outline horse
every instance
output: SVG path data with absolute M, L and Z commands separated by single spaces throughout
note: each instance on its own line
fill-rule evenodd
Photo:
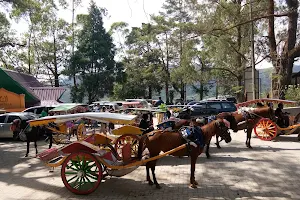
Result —
M 223 115 L 217 116 L 218 119 L 223 119 L 227 120 L 230 124 L 230 128 L 235 132 L 239 131 L 238 130 L 237 122 L 235 118 L 232 114 L 228 112 L 225 112 L 221 114 Z M 173 128 L 174 131 L 178 130 L 182 127 L 185 126 L 189 126 L 191 122 L 191 118 L 189 117 L 185 118 L 187 119 L 182 119 L 180 120 L 176 123 L 175 124 Z M 209 153 L 210 141 L 209 139 L 206 144 L 206 149 L 205 154 L 206 152 L 206 157 L 209 158 L 211 157 Z M 205 119 L 199 119 L 199 122 L 197 123 L 199 126 L 203 126 L 205 123 Z M 220 148 L 219 146 L 218 148 Z M 198 119 L 197 120 L 198 122 Z M 216 136 L 217 138 L 217 135 Z
M 28 127 L 28 130 L 27 127 L 24 131 L 24 132 L 26 136 L 27 149 L 25 157 L 28 157 L 29 151 L 30 142 L 34 142 L 35 149 L 36 151 L 36 155 L 38 154 L 37 143 L 38 138 L 39 140 L 40 132 L 41 128 L 39 127 Z
M 149 157 L 154 157 L 158 155 L 161 151 L 166 152 L 175 148 L 188 142 L 184 139 L 179 131 L 154 131 L 142 136 L 139 143 L 138 154 L 139 159 L 143 159 L 145 152 L 149 152 Z M 217 134 L 218 135 L 228 143 L 231 141 L 231 137 L 227 127 L 225 123 L 222 119 L 218 119 L 208 124 L 203 126 L 200 128 L 202 132 L 204 140 L 204 143 L 208 143 L 211 139 L 213 135 Z M 204 147 L 197 145 L 197 147 L 189 144 L 189 147 L 183 149 L 171 154 L 171 155 L 180 157 L 188 154 L 191 158 L 190 188 L 196 188 L 198 184 L 194 177 L 195 171 L 195 165 L 198 157 L 203 151 Z M 157 160 L 146 162 L 146 171 L 147 175 L 146 178 L 149 185 L 155 184 L 157 189 L 161 188 L 156 178 L 155 173 L 155 168 Z M 150 167 L 152 172 L 153 182 L 150 177 L 149 171 Z
M 252 148 L 251 144 L 250 143 L 252 131 L 254 127 L 258 122 L 261 118 L 270 118 L 271 120 L 275 120 L 275 115 L 274 111 L 272 107 L 264 107 L 262 108 L 257 108 L 253 110 L 249 111 L 240 112 L 238 111 L 231 113 L 221 113 L 216 116 L 217 118 L 221 118 L 228 117 L 228 115 L 229 115 L 233 116 L 238 124 L 236 129 L 232 128 L 233 131 L 236 132 L 239 130 L 245 130 L 246 134 L 246 141 L 245 143 L 248 148 Z M 218 148 L 220 148 L 218 136 L 216 134 L 216 144 Z M 209 145 L 211 144 L 208 144 L 206 150 L 206 154 L 210 155 L 209 154 Z
M 36 155 L 38 154 L 37 143 L 37 142 L 40 138 L 41 135 L 47 134 L 49 138 L 49 133 L 50 131 L 51 135 L 52 136 L 52 131 L 51 131 L 44 127 L 36 126 L 31 127 L 28 125 L 24 131 L 24 132 L 26 136 L 27 149 L 25 157 L 28 157 L 29 152 L 30 142 L 34 142 L 35 149 L 36 151 Z M 52 144 L 52 137 L 51 138 L 50 139 L 49 149 L 51 148 Z

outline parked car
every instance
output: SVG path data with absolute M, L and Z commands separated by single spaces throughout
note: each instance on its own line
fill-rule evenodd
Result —
M 39 115 L 41 114 L 44 109 L 45 109 L 45 110 L 48 114 L 50 109 L 51 110 L 57 106 L 59 105 L 54 105 L 52 106 L 37 106 L 28 108 L 21 112 L 33 113 Z
M 223 112 L 233 112 L 237 110 L 237 109 L 234 103 L 230 101 L 203 101 L 190 106 L 191 110 L 191 116 L 194 117 L 204 117 L 214 115 L 216 115 Z
M 12 138 L 17 139 L 18 137 L 19 136 L 14 136 L 12 130 L 11 132 L 10 127 L 15 119 L 19 119 L 22 121 L 26 121 L 36 119 L 38 118 L 38 116 L 32 113 L 22 112 L 14 112 L 16 113 L 11 113 L 1 114 L 0 117 L 0 138 Z
M 139 102 L 139 105 L 138 106 L 134 106 L 134 107 L 138 107 L 149 108 L 150 107 L 146 99 L 125 99 L 126 102 L 133 102 L 131 103 L 135 102 Z M 124 104 L 123 105 L 124 107 Z
M 209 98 L 205 99 L 207 100 L 212 101 L 230 101 L 234 103 L 237 103 L 237 99 L 235 97 L 227 95 L 223 96 L 218 96 L 218 98 L 213 97 Z
M 189 101 L 191 102 L 187 103 L 187 106 L 191 106 L 196 104 L 200 102 L 198 101 Z

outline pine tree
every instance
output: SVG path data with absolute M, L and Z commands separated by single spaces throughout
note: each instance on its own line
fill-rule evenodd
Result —
M 81 87 L 84 92 L 87 96 L 90 103 L 104 97 L 104 96 L 112 93 L 113 87 L 113 83 L 115 79 L 115 74 L 116 64 L 114 60 L 115 53 L 115 49 L 110 34 L 108 34 L 103 26 L 103 21 L 102 17 L 104 13 L 104 10 L 97 7 L 92 0 L 89 10 L 89 14 L 83 17 L 82 23 L 82 29 L 79 35 L 79 40 L 77 50 L 74 54 L 72 59 L 73 65 L 79 73 L 81 81 Z

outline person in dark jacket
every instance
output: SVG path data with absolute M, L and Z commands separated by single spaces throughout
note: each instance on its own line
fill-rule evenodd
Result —
M 142 116 L 142 120 L 140 121 L 139 128 L 143 129 L 144 130 L 143 134 L 150 132 L 154 130 L 152 126 L 150 126 L 150 124 L 148 120 L 148 114 L 143 114 Z
M 161 98 L 160 96 L 159 99 L 155 104 L 154 107 L 157 107 L 161 105 L 161 104 L 165 104 L 164 103 Z
M 281 127 L 288 127 L 289 125 L 289 118 L 283 111 L 283 105 L 284 104 L 280 103 L 279 102 L 278 107 L 275 111 L 275 116 L 278 117 L 277 124 Z

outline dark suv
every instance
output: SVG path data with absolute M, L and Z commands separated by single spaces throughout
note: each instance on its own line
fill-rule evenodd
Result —
M 214 115 L 216 115 L 223 112 L 233 112 L 237 110 L 237 109 L 234 103 L 230 101 L 203 101 L 190 106 L 191 110 L 191 116 L 194 117 L 204 117 Z

